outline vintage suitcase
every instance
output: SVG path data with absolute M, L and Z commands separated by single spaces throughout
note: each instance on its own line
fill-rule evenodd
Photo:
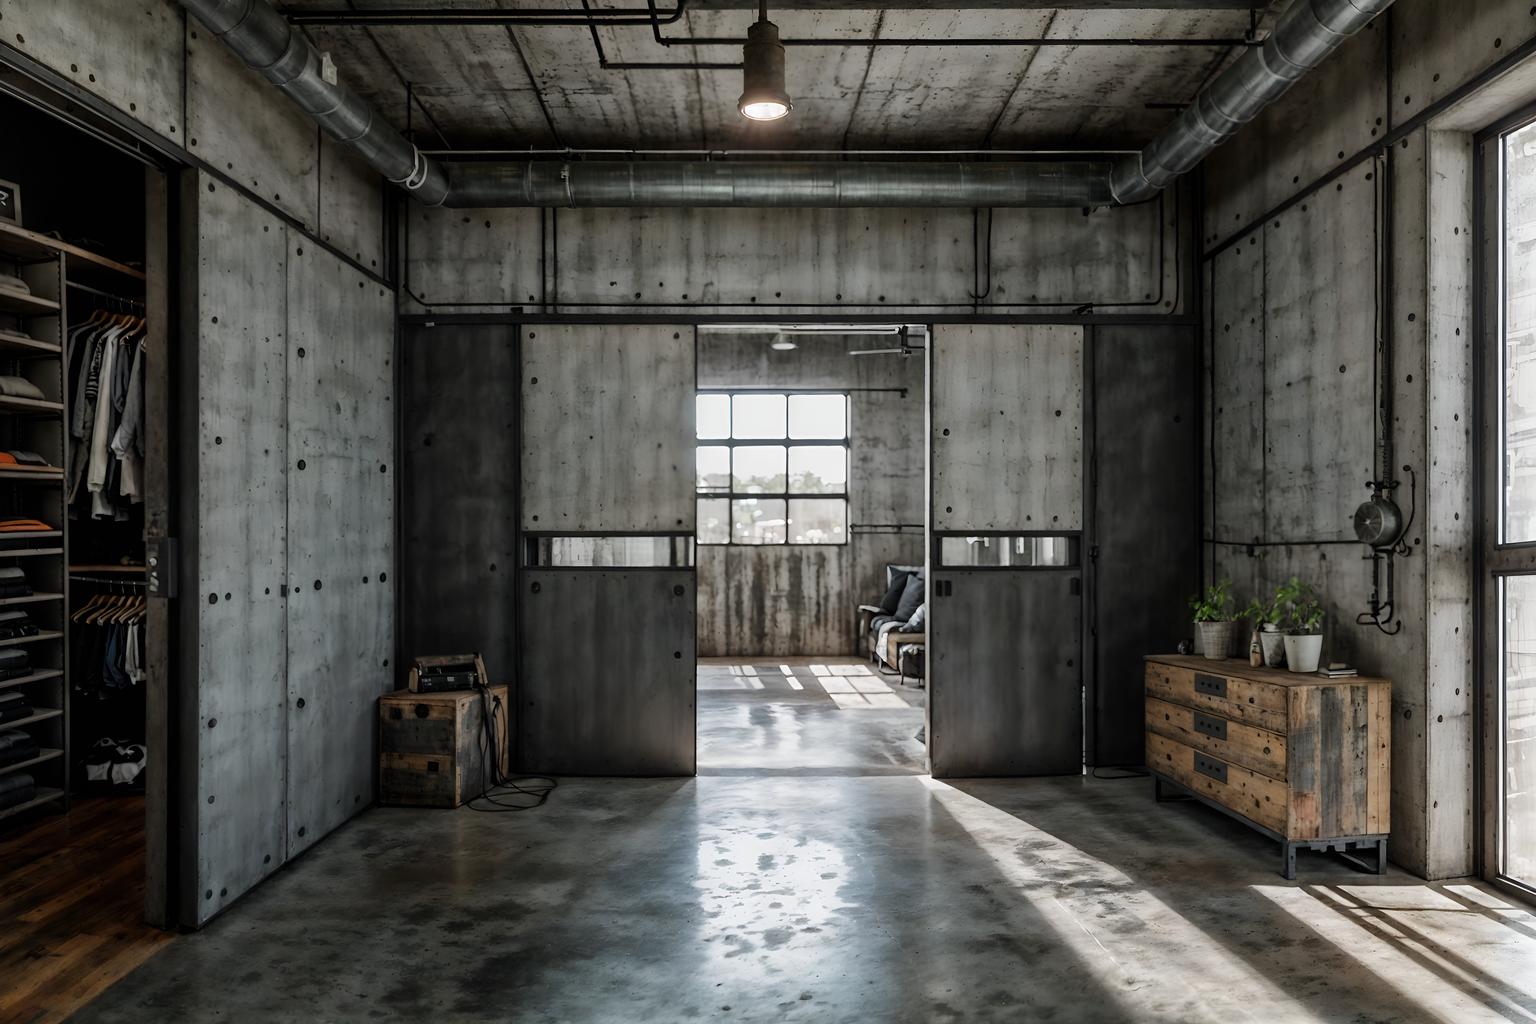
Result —
M 379 800 L 386 805 L 454 808 L 481 794 L 493 781 L 492 764 L 498 762 L 503 775 L 509 770 L 508 729 L 508 688 L 504 685 L 478 690 L 426 693 L 399 690 L 379 698 Z M 494 721 L 495 762 L 491 758 L 484 726 L 487 701 Z

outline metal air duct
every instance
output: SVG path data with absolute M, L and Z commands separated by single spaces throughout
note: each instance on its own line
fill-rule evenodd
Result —
M 399 185 L 427 205 L 441 205 L 447 194 L 447 177 L 442 168 L 382 120 L 369 105 L 338 80 L 333 66 L 265 0 L 181 0 L 182 4 L 250 66 L 288 95 L 308 116 L 338 140 L 350 146 L 386 179 Z
M 1248 49 L 1216 78 L 1176 120 L 1142 151 L 1110 161 L 961 163 L 885 162 L 574 162 L 462 163 L 447 171 L 378 119 L 366 104 L 322 68 L 321 55 L 264 0 L 180 0 L 242 58 L 280 88 L 335 137 L 350 144 L 375 168 L 426 204 L 459 207 L 707 207 L 1069 207 L 1136 203 L 1150 198 L 1192 168 L 1393 2 L 1389 0 L 1292 0 L 1262 46 Z

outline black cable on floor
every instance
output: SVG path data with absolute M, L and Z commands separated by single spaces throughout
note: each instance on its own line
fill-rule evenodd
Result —
M 543 776 L 507 777 L 502 774 L 500 753 L 497 742 L 497 725 L 504 712 L 500 698 L 490 694 L 488 687 L 478 685 L 482 706 L 482 727 L 479 741 L 481 756 L 481 792 L 463 805 L 472 810 L 485 813 L 498 813 L 531 810 L 543 805 L 558 785 L 555 779 Z
M 1108 775 L 1100 774 L 1106 769 L 1096 768 L 1091 769 L 1091 776 L 1096 779 L 1110 781 L 1138 778 L 1147 778 L 1151 776 L 1147 769 L 1131 767 L 1116 767 L 1109 769 L 1123 774 Z

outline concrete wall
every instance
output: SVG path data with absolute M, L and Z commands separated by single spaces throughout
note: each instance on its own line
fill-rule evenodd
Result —
M 373 800 L 373 697 L 390 688 L 394 625 L 393 415 L 394 291 L 326 250 L 331 246 L 364 268 L 385 270 L 383 189 L 375 177 L 331 144 L 266 83 L 243 67 L 169 0 L 75 0 L 65 3 L 0 0 L 4 44 L 107 104 L 161 146 L 179 147 L 213 171 L 187 172 L 182 181 L 183 334 L 176 344 L 181 390 L 179 509 L 181 537 L 181 870 L 183 923 L 196 927 Z
M 1127 209 L 982 211 L 944 210 L 637 209 L 633 210 L 411 210 L 406 218 L 405 312 L 483 312 L 496 306 L 562 313 L 687 311 L 794 315 L 859 312 L 1068 314 L 1088 304 L 1100 313 L 1180 313 L 1181 273 L 1180 223 L 1188 225 L 1192 204 L 1175 193 L 1158 202 Z
M 373 800 L 375 697 L 392 688 L 394 531 L 393 295 L 227 187 L 189 171 L 183 180 L 183 278 L 189 301 L 180 346 L 183 404 L 181 521 L 183 658 L 181 662 L 183 914 L 187 924 L 201 924 Z
M 111 106 L 144 129 L 183 149 L 300 223 L 303 228 L 370 269 L 384 270 L 383 183 L 363 165 L 329 140 L 270 85 L 238 61 L 173 0 L 70 0 L 66 3 L 39 3 L 32 0 L 0 0 L 1 41 Z
M 891 338 L 862 336 L 797 336 L 798 349 L 785 352 L 769 348 L 772 335 L 708 332 L 699 332 L 698 371 L 700 387 L 825 388 L 850 390 L 849 542 L 839 546 L 699 546 L 697 553 L 699 589 L 699 651 L 702 656 L 749 655 L 845 655 L 853 649 L 853 618 L 856 605 L 877 602 L 885 592 L 885 564 L 922 564 L 922 527 L 926 511 L 923 432 L 925 397 L 922 355 L 850 357 L 849 349 L 890 347 Z
M 1394 680 L 1393 859 L 1428 878 L 1451 877 L 1473 871 L 1473 705 L 1471 581 L 1471 363 L 1472 131 L 1536 98 L 1529 69 L 1516 67 L 1471 97 L 1452 96 L 1536 35 L 1529 5 L 1501 0 L 1403 0 L 1211 158 L 1206 167 L 1207 405 L 1210 457 L 1206 521 L 1208 575 L 1232 577 L 1243 595 L 1271 587 L 1294 573 L 1323 587 L 1329 602 L 1328 650 Z M 1376 465 L 1378 338 L 1390 339 L 1396 452 L 1390 474 L 1408 482 L 1407 465 L 1418 478 L 1410 556 L 1397 559 L 1397 636 L 1355 624 L 1372 586 L 1348 519 Z M 1367 152 L 1401 125 L 1408 131 L 1381 152 Z M 1421 126 L 1407 121 L 1429 111 Z

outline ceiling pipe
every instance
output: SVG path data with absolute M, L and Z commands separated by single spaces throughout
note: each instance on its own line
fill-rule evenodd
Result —
M 351 147 L 379 173 L 429 206 L 441 205 L 447 196 L 448 178 L 440 164 L 428 158 L 389 125 L 359 96 L 339 81 L 333 64 L 265 0 L 181 0 L 182 4 L 251 67 L 289 96 L 309 117 L 339 141 Z
M 480 163 L 453 164 L 450 169 L 449 206 L 462 207 L 1072 207 L 1104 206 L 1114 201 L 1109 189 L 1110 161 L 1089 162 L 776 162 L 640 161 Z
M 448 171 L 378 119 L 365 103 L 337 80 L 328 62 L 264 0 L 181 0 L 182 4 L 334 136 L 356 148 L 371 165 L 426 204 L 459 207 L 631 207 L 664 206 L 849 207 L 861 206 L 1068 207 L 1135 203 L 1150 199 L 1214 150 L 1393 2 L 1389 0 L 1291 0 L 1262 46 L 1248 49 L 1211 82 L 1179 117 L 1143 150 L 1112 161 L 943 163 L 901 162 L 535 162 L 461 164 Z
M 1200 163 L 1208 155 L 1379 14 L 1391 6 L 1393 0 L 1292 0 L 1261 47 L 1249 50 L 1217 76 L 1175 120 L 1140 153 L 1116 161 L 1110 188 L 1117 202 L 1124 204 L 1146 200 Z

